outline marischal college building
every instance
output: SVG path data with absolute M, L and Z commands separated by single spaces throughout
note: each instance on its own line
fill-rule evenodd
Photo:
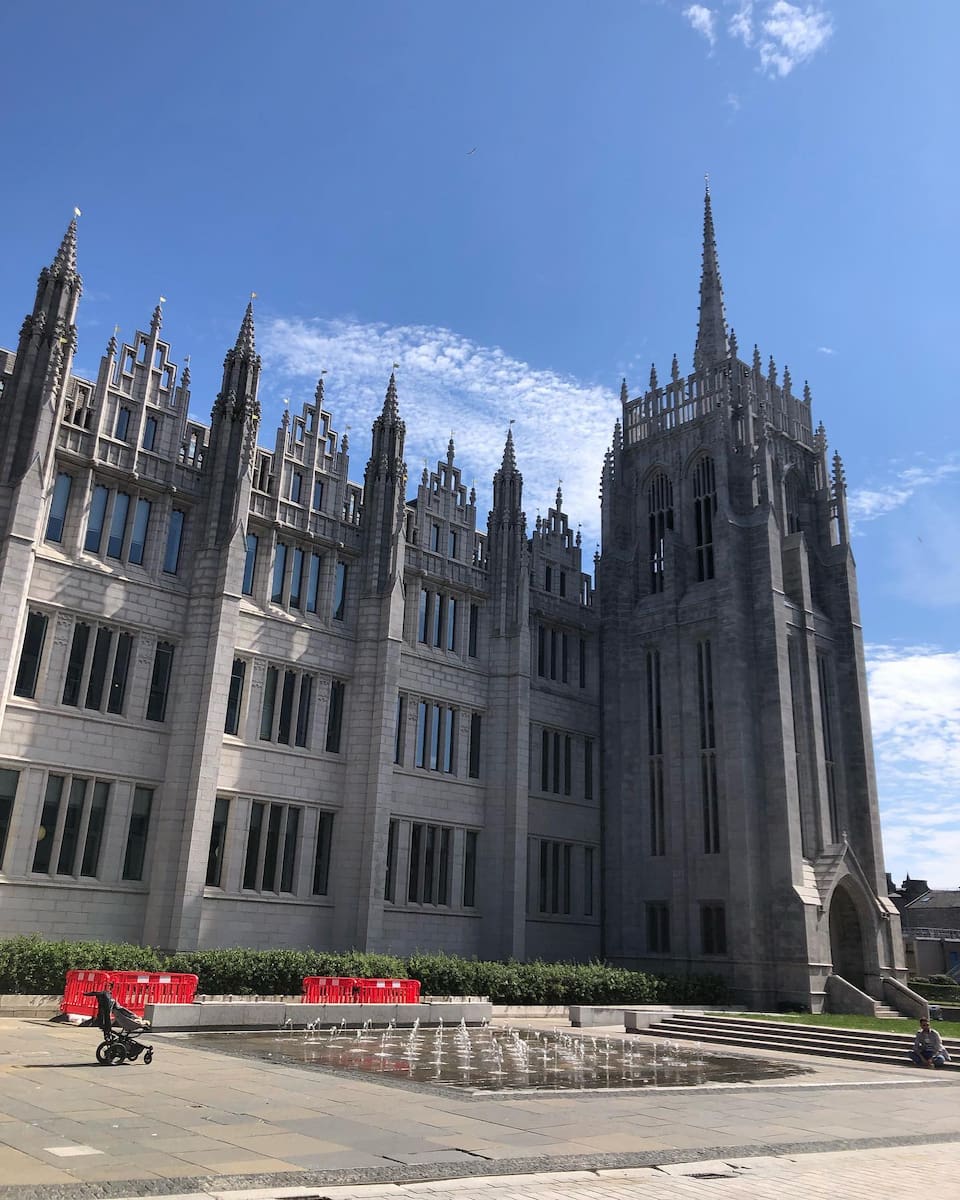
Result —
M 508 431 L 484 529 L 449 446 L 435 468 L 408 487 L 400 397 L 391 375 L 360 484 L 351 481 L 347 439 L 333 429 L 321 379 L 313 403 L 284 418 L 270 449 L 259 443 L 258 359 L 251 306 L 227 355 L 208 427 L 190 419 L 190 379 L 161 336 L 161 311 L 127 344 L 111 339 L 94 380 L 71 373 L 81 292 L 75 220 L 40 279 L 15 352 L 0 349 L 0 937 L 35 930 L 52 937 L 127 940 L 171 949 L 290 946 L 406 952 L 428 948 L 484 958 L 604 960 L 655 971 L 722 973 L 746 1003 L 822 1005 L 831 972 L 878 997 L 885 974 L 904 978 L 899 918 L 886 896 L 860 624 L 841 463 L 787 372 L 742 357 L 725 320 L 709 192 L 705 204 L 699 325 L 692 373 L 652 378 L 641 396 L 623 386 L 611 446 L 602 465 L 602 551 L 590 575 L 561 498 L 528 530 L 516 449 Z

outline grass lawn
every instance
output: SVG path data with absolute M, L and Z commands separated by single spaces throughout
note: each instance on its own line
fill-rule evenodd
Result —
M 726 1015 L 753 1020 L 767 1020 L 786 1023 L 853 1029 L 872 1030 L 890 1033 L 914 1034 L 920 1026 L 915 1018 L 887 1019 L 849 1014 L 821 1014 L 799 1013 L 780 1014 L 762 1013 L 731 1013 Z M 960 1022 L 936 1021 L 930 1024 L 945 1039 L 960 1039 Z

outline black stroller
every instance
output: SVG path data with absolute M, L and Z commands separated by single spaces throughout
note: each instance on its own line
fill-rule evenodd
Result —
M 136 1061 L 142 1052 L 144 1065 L 149 1065 L 153 1058 L 153 1047 L 137 1040 L 134 1035 L 143 1033 L 149 1026 L 128 1009 L 118 1004 L 109 991 L 92 991 L 84 994 L 96 998 L 98 1011 L 86 1024 L 99 1027 L 105 1038 L 96 1049 L 96 1060 L 103 1065 L 118 1065 L 126 1061 Z

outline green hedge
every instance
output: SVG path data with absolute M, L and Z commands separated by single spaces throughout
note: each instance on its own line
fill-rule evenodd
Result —
M 417 953 L 407 958 L 378 954 L 285 950 L 218 949 L 165 955 L 149 948 L 96 942 L 51 942 L 32 935 L 0 941 L 0 993 L 60 994 L 67 969 L 118 969 L 184 972 L 198 975 L 200 994 L 257 995 L 300 994 L 302 978 L 309 975 L 414 978 L 421 981 L 423 995 L 486 995 L 495 1004 L 529 1005 L 690 1003 L 723 1004 L 731 999 L 726 982 L 715 975 L 654 976 L 597 962 L 587 964 L 467 960 L 440 953 Z
M 911 979 L 908 985 L 911 989 L 932 1003 L 936 1003 L 952 1005 L 960 1004 L 960 988 L 951 980 L 949 985 L 924 979 Z M 941 975 L 936 979 L 943 979 Z

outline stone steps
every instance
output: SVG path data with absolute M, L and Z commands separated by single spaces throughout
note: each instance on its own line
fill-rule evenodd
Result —
M 913 1043 L 913 1036 L 906 1033 L 847 1029 L 824 1026 L 797 1025 L 790 1023 L 727 1017 L 715 1017 L 687 1013 L 667 1016 L 648 1028 L 634 1031 L 656 1037 L 734 1046 L 746 1050 L 757 1049 L 826 1056 L 898 1066 L 909 1065 L 908 1055 Z M 960 1071 L 960 1047 L 945 1042 L 952 1058 L 943 1069 Z

